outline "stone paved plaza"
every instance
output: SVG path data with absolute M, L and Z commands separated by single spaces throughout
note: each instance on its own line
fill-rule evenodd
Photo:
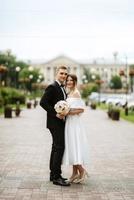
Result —
M 69 187 L 64 187 L 53 185 L 49 180 L 49 171 L 48 167 L 49 163 L 49 157 L 51 145 L 51 138 L 49 132 L 45 127 L 45 119 L 46 114 L 44 110 L 38 106 L 36 109 L 23 110 L 20 117 L 14 117 L 11 119 L 5 119 L 0 115 L 0 200 L 78 200 L 134 200 L 134 124 L 122 120 L 118 121 L 113 121 L 109 119 L 104 111 L 96 110 L 91 110 L 87 108 L 85 116 L 86 124 L 88 132 L 89 148 L 89 165 L 86 167 L 90 177 L 86 179 L 85 184 L 73 184 Z M 63 173 L 64 177 L 69 177 L 71 173 L 71 167 L 67 167 L 63 166 Z

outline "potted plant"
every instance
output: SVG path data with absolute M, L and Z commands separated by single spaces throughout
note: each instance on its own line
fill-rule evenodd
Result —
M 111 104 L 109 104 L 107 113 L 109 118 L 113 117 L 112 116 L 112 111 L 113 105 Z
M 96 109 L 96 103 L 95 102 L 91 102 L 90 108 L 91 107 L 92 109 Z
M 32 103 L 31 102 L 27 102 L 27 108 L 30 109 L 31 109 Z
M 35 109 L 38 104 L 38 102 L 35 98 L 33 105 Z
M 120 109 L 117 107 L 113 107 L 111 113 L 111 118 L 114 120 L 119 120 L 120 118 Z
M 19 105 L 16 105 L 15 114 L 17 117 L 20 115 L 21 110 Z
M 4 117 L 7 118 L 12 118 L 12 107 L 10 105 L 6 105 L 4 109 Z

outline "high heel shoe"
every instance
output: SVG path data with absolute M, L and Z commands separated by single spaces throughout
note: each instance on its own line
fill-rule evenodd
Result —
M 75 175 L 70 177 L 69 180 L 70 183 L 75 181 L 76 180 L 80 178 L 80 175 L 79 174 L 75 174 Z
M 83 175 L 80 177 L 79 175 L 79 179 L 78 177 L 75 181 L 75 183 L 83 183 L 85 181 L 86 177 L 89 177 L 89 175 L 86 170 L 84 170 Z

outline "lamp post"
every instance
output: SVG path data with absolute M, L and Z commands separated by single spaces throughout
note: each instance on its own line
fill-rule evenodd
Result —
M 4 75 L 7 71 L 7 67 L 3 66 L 5 65 L 0 65 L 0 86 L 3 85 L 1 86 L 5 85 L 5 79 L 3 77 L 3 73 Z
M 33 66 L 29 66 L 28 69 L 31 74 L 29 75 L 29 79 L 30 83 L 29 87 L 30 93 L 32 90 L 32 85 L 33 73 L 32 75 L 33 70 Z
M 30 83 L 30 93 L 32 90 L 32 84 L 33 74 L 31 74 L 29 75 Z
M 43 78 L 41 74 L 40 74 L 38 78 L 41 80 Z
M 126 61 L 125 66 L 125 73 L 124 70 L 120 70 L 120 73 L 119 71 L 120 76 L 124 76 L 125 77 L 125 81 L 126 85 L 125 83 L 126 87 L 126 98 L 125 111 L 125 115 L 128 115 L 128 92 L 129 88 L 128 79 L 128 69 L 127 56 L 125 56 L 125 63 Z
M 22 78 L 19 80 L 22 84 L 22 89 L 23 87 L 25 94 L 27 91 L 27 85 L 30 81 L 29 78 L 25 77 L 26 78 Z
M 86 84 L 88 83 L 87 76 L 85 75 L 83 75 L 82 78 L 83 83 Z
M 21 68 L 18 66 L 15 68 L 16 74 L 16 88 L 19 88 L 19 79 L 18 81 L 19 77 L 19 73 Z
M 40 83 L 42 80 L 43 76 L 41 74 L 38 76 L 37 83 Z
M 128 115 L 128 92 L 129 88 L 128 81 L 128 69 L 127 56 L 125 57 L 126 61 L 126 100 L 125 111 L 125 115 Z
M 33 71 L 33 66 L 29 66 L 28 70 L 31 72 Z
M 101 80 L 97 80 L 95 81 L 99 88 L 99 94 L 98 103 L 100 106 L 101 93 L 101 84 L 105 82 L 104 81 L 100 79 Z
M 39 82 L 41 81 L 38 77 L 37 82 L 37 83 L 41 83 Z
M 93 74 L 91 77 L 93 81 L 96 79 L 96 75 Z
M 134 91 L 134 87 L 133 89 L 134 85 L 133 87 L 134 82 L 133 81 L 134 73 L 134 69 L 130 69 L 129 73 L 130 79 L 130 81 L 131 85 L 130 83 L 131 87 L 131 91 L 133 94 Z

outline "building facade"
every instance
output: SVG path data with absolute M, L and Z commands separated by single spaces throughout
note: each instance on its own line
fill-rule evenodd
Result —
M 45 63 L 36 64 L 32 65 L 37 68 L 40 68 L 41 71 L 44 75 L 45 80 L 44 81 L 45 84 L 49 84 L 53 82 L 54 80 L 56 69 L 59 66 L 64 65 L 68 67 L 70 73 L 76 74 L 78 78 L 78 83 L 81 84 L 84 76 L 84 70 L 86 69 L 92 74 L 98 74 L 104 82 L 106 84 L 108 84 L 110 80 L 113 75 L 119 75 L 121 69 L 122 70 L 126 71 L 126 65 L 124 64 L 120 64 L 116 63 L 112 64 L 100 64 L 96 62 L 92 63 L 80 63 L 68 57 L 61 55 Z

